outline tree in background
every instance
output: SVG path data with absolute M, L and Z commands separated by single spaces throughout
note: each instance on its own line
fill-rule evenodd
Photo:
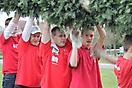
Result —
M 111 49 L 114 49 L 114 52 L 113 53 L 115 56 L 117 53 L 116 49 L 119 49 L 122 46 L 122 40 L 123 40 L 124 35 L 120 35 L 120 33 L 119 32 L 116 33 L 111 31 L 110 29 L 107 28 L 105 28 L 106 31 L 106 39 L 105 39 L 105 43 L 104 44 L 105 44 L 105 47 L 106 49 L 109 49 L 109 52 Z M 93 41 L 94 44 L 97 40 L 99 35 L 97 31 L 95 35 L 97 35 L 97 36 L 95 36 L 94 40 Z M 110 53 L 110 52 L 109 53 Z
M 4 29 L 1 25 L 0 28 L 0 35 L 4 30 Z
M 40 16 L 44 19 L 47 19 L 49 23 L 53 23 L 61 27 L 67 28 L 71 23 L 75 23 L 75 26 L 76 28 L 87 27 L 95 25 L 97 23 L 101 24 L 99 25 L 105 24 L 107 28 L 108 28 L 116 33 L 119 32 L 122 36 L 125 32 L 125 34 L 131 34 L 132 32 L 132 25 L 131 27 L 132 19 L 132 9 L 131 11 L 132 5 L 132 0 L 9 0 L 1 0 L 0 3 L 0 10 L 7 13 L 8 14 L 12 11 L 16 11 L 22 14 L 20 15 L 24 17 L 27 16 L 33 16 L 37 18 L 41 17 Z

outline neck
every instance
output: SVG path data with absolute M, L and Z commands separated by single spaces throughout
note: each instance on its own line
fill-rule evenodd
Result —
M 12 34 L 12 36 L 16 36 L 16 34 Z
M 88 45 L 83 44 L 85 47 L 90 48 L 90 46 Z
M 132 54 L 126 53 L 125 52 L 123 57 L 126 59 L 131 59 L 132 57 L 130 55 Z

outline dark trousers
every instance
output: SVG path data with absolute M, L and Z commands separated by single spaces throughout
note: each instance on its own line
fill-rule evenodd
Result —
M 16 77 L 16 73 L 5 73 L 3 77 L 2 86 L 2 88 L 14 88 L 15 84 Z
M 20 85 L 15 85 L 15 87 L 13 88 L 42 88 L 40 87 L 28 87 Z

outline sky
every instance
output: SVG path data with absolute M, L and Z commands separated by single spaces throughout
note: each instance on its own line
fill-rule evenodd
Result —
M 0 12 L 0 27 L 1 25 L 4 29 L 5 25 L 4 24 L 6 19 L 10 17 L 13 17 L 14 16 L 14 12 L 11 12 L 8 16 L 6 13 L 2 12 L 1 14 Z M 27 20 L 27 18 L 22 18 L 21 16 L 20 20 Z
M 0 11 L 0 26 L 5 27 L 4 23 L 7 18 L 12 17 L 14 16 L 14 12 L 11 12 L 8 16 L 6 13 L 2 12 L 2 14 Z M 28 17 L 23 18 L 21 17 L 20 16 L 20 20 L 27 20 Z M 35 20 L 36 22 L 36 19 Z M 41 21 L 41 20 L 40 19 L 40 21 Z
M 9 13 L 9 16 L 5 13 L 0 13 L 0 26 L 5 27 L 4 24 L 5 21 L 8 17 L 13 17 L 14 15 L 13 11 L 10 15 Z

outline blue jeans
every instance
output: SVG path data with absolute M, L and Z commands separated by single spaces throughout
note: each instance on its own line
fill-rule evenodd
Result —
M 16 73 L 5 73 L 3 78 L 2 87 L 3 88 L 14 88 L 15 84 L 16 77 Z
M 42 88 L 40 87 L 28 87 L 20 85 L 15 85 L 15 87 L 13 88 Z

